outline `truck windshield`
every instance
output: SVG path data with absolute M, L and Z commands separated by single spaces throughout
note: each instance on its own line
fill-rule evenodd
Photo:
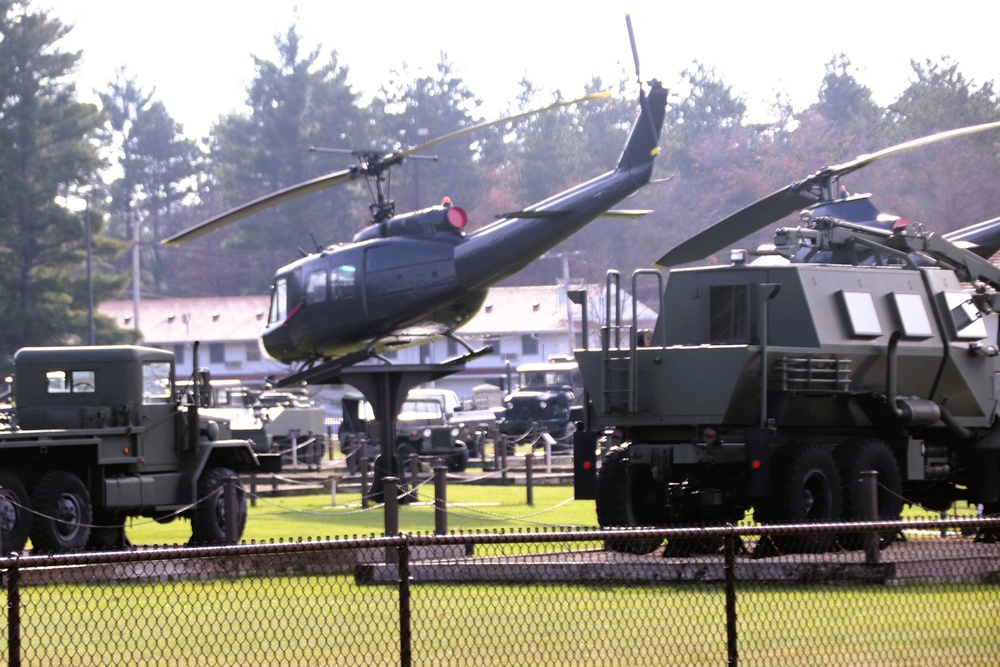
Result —
M 401 411 L 398 416 L 398 420 L 443 419 L 443 411 L 441 405 L 436 401 L 416 401 L 408 400 L 403 403 Z

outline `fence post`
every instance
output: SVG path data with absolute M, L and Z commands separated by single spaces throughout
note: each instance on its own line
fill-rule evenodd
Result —
M 508 449 L 508 436 L 504 436 L 502 445 L 500 449 L 500 468 L 502 472 L 501 477 L 505 482 L 508 478 L 508 467 L 507 463 Z
M 737 541 L 735 534 L 727 534 L 724 539 L 725 606 L 726 610 L 727 645 L 728 667 L 736 667 L 738 663 L 736 596 L 735 556 Z
M 533 452 L 529 452 L 525 455 L 526 489 L 528 506 L 534 506 L 533 489 Z
M 238 516 L 239 510 L 237 496 L 237 486 L 238 478 L 234 476 L 224 478 L 223 494 L 223 498 L 225 514 L 225 541 L 229 544 L 235 544 L 238 538 L 237 536 Z
M 337 502 L 337 478 L 333 476 L 330 477 L 331 483 L 331 506 L 336 506 Z
M 369 462 L 367 458 L 363 458 L 359 461 L 361 496 L 362 496 L 361 501 L 362 508 L 365 509 L 369 507 L 368 471 Z
M 250 472 L 250 494 L 251 492 L 250 501 L 251 507 L 257 507 L 257 476 L 255 472 Z
M 417 487 L 419 483 L 420 464 L 419 455 L 415 453 L 410 455 L 409 466 L 409 478 L 410 490 L 407 495 L 408 501 L 416 502 L 418 499 Z
M 21 660 L 20 592 L 19 585 L 20 575 L 18 555 L 15 551 L 10 554 L 12 562 L 7 574 L 8 641 L 8 666 L 13 667 L 20 667 Z
M 410 598 L 410 580 L 409 553 L 408 544 L 404 541 L 397 549 L 397 557 L 399 584 L 400 663 L 401 667 L 410 667 L 412 658 L 411 649 L 411 621 Z
M 861 484 L 861 510 L 863 518 L 868 520 L 877 521 L 879 517 L 877 479 L 878 473 L 873 470 L 860 472 L 859 484 Z M 864 533 L 864 547 L 867 564 L 876 564 L 880 562 L 880 551 L 879 547 L 880 537 L 877 531 Z
M 386 536 L 394 536 L 398 534 L 399 530 L 399 513 L 398 490 L 399 478 L 388 476 L 383 478 L 384 511 L 385 515 L 384 523 Z
M 448 518 L 447 513 L 447 466 L 437 466 L 434 468 L 435 484 L 435 534 L 439 535 L 443 535 L 447 533 Z
M 293 467 L 298 465 L 298 432 L 293 430 L 291 433 L 291 464 Z

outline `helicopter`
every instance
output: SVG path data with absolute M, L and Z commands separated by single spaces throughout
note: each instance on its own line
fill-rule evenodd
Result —
M 639 112 L 618 162 L 612 170 L 516 212 L 506 214 L 475 231 L 467 232 L 468 214 L 446 197 L 440 205 L 398 215 L 382 188 L 389 170 L 404 160 L 455 136 L 538 112 L 607 96 L 600 93 L 459 130 L 409 149 L 396 152 L 357 152 L 357 165 L 280 190 L 240 206 L 166 239 L 163 244 L 181 244 L 276 205 L 326 188 L 366 178 L 373 182 L 377 197 L 370 206 L 370 222 L 347 243 L 323 247 L 277 270 L 272 287 L 269 319 L 261 338 L 268 355 L 285 364 L 300 364 L 295 377 L 302 377 L 317 364 L 351 365 L 392 350 L 442 336 L 453 338 L 468 350 L 467 359 L 489 351 L 475 350 L 453 333 L 480 310 L 492 285 L 510 276 L 638 190 L 650 180 L 665 113 L 667 90 L 652 79 L 648 95 L 639 77 Z M 627 18 L 637 76 L 638 63 L 631 23 Z
M 805 234 L 801 228 L 795 230 L 779 229 L 775 245 L 764 246 L 756 253 L 767 255 L 783 254 L 800 261 L 844 263 L 861 263 L 866 260 L 873 260 L 877 253 L 854 242 L 847 247 L 829 242 L 829 233 L 821 234 L 824 224 L 828 233 L 832 219 L 842 228 L 854 226 L 854 230 L 881 238 L 910 225 L 908 220 L 881 212 L 871 200 L 871 194 L 850 195 L 840 183 L 841 178 L 874 162 L 901 152 L 962 136 L 1000 129 L 1000 122 L 990 122 L 941 132 L 898 144 L 872 153 L 861 155 L 850 161 L 826 167 L 786 186 L 730 215 L 684 241 L 663 255 L 655 264 L 659 268 L 667 268 L 703 259 L 798 211 L 816 233 L 790 253 L 783 249 L 782 239 L 793 237 L 798 242 Z M 987 260 L 1000 249 L 1000 217 L 942 234 L 944 239 Z

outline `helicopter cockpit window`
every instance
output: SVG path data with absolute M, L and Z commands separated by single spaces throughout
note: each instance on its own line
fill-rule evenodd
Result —
M 969 295 L 963 292 L 945 292 L 944 297 L 951 316 L 955 335 L 958 339 L 969 340 L 976 340 L 988 337 L 987 330 L 981 313 Z
M 840 293 L 847 311 L 852 337 L 873 337 L 882 335 L 882 328 L 871 293 L 867 292 L 841 291 Z
M 356 267 L 352 265 L 344 265 L 333 268 L 330 272 L 330 298 L 333 300 L 351 297 L 355 295 Z
M 309 304 L 321 303 L 327 300 L 327 273 L 324 271 L 316 271 L 308 275 L 306 282 L 306 303 Z
M 709 302 L 709 342 L 715 344 L 744 344 L 750 342 L 749 333 L 750 329 L 747 285 L 714 285 L 710 287 Z
M 275 324 L 284 321 L 287 317 L 288 289 L 287 279 L 280 278 L 276 280 L 272 294 L 271 304 L 269 316 L 269 324 Z

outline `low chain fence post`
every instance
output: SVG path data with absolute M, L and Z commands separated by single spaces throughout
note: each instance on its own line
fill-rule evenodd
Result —
M 447 534 L 448 519 L 447 504 L 447 466 L 437 466 L 434 468 L 435 490 L 435 498 L 434 502 L 435 510 L 435 534 L 440 535 Z
M 369 506 L 369 497 L 370 493 L 368 479 L 369 465 L 369 461 L 367 458 L 363 458 L 359 461 L 361 500 L 361 505 L 363 509 L 367 509 Z
M 528 506 L 534 506 L 533 487 L 533 452 L 528 452 L 525 456 L 526 492 L 526 501 Z
M 225 540 L 227 544 L 236 544 L 238 540 L 239 506 L 237 495 L 237 485 L 240 479 L 235 476 L 229 476 L 224 479 L 223 492 L 224 496 L 223 498 L 225 513 Z

